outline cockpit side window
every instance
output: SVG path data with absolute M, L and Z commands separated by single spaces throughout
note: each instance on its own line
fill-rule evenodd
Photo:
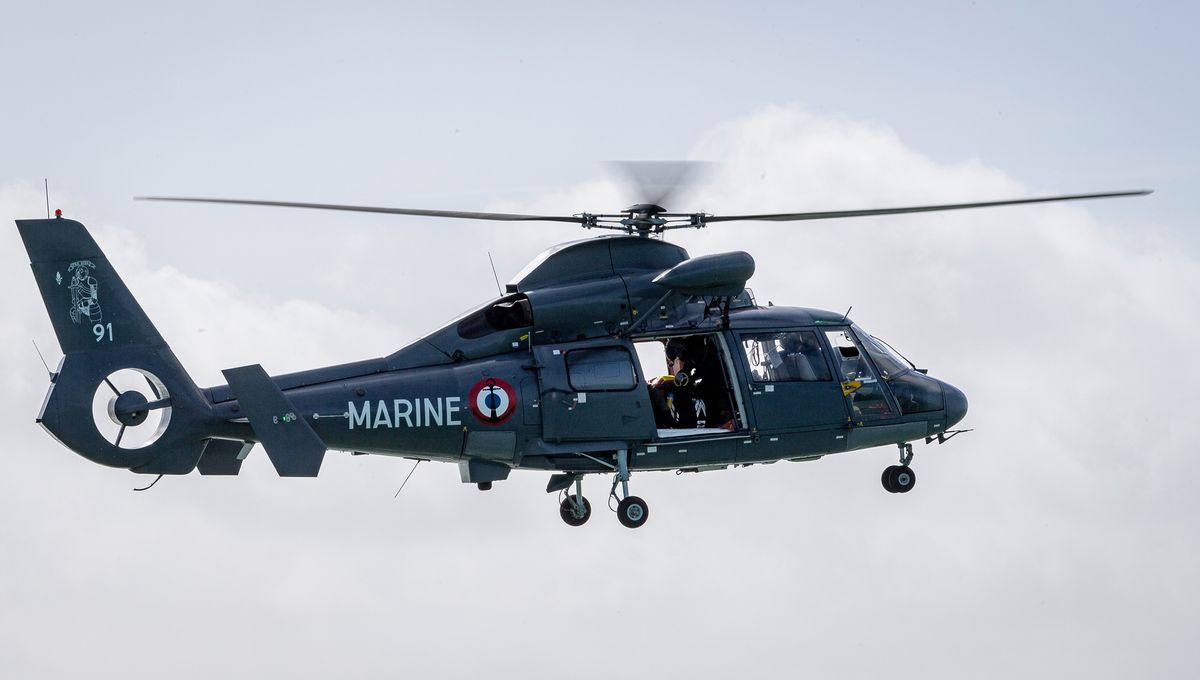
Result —
M 814 331 L 786 331 L 743 335 L 741 339 L 750 369 L 750 373 L 754 382 L 826 381 L 833 380 L 822 348 Z
M 849 397 L 854 416 L 884 416 L 893 414 L 893 409 L 888 403 L 883 388 L 866 356 L 861 349 L 849 328 L 826 331 L 826 336 L 835 354 L 834 358 L 838 368 L 838 376 L 841 381 L 843 393 Z

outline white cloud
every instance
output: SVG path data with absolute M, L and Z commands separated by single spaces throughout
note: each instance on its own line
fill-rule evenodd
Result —
M 1195 634 L 1196 503 L 1189 487 L 1198 467 L 1188 450 L 1198 430 L 1188 419 L 1200 401 L 1186 379 L 1199 373 L 1191 350 L 1198 269 L 1192 255 L 1136 225 L 1108 224 L 1102 203 L 783 225 L 736 223 L 676 237 L 695 254 L 742 248 L 756 257 L 759 301 L 854 310 L 853 318 L 968 394 L 972 409 L 964 426 L 977 428 L 942 447 L 917 447 L 918 489 L 892 497 L 877 487 L 890 451 L 700 475 L 637 475 L 634 489 L 651 503 L 651 522 L 632 534 L 601 511 L 580 531 L 561 526 L 541 475 L 519 472 L 488 495 L 459 484 L 453 467 L 424 464 L 399 500 L 390 499 L 408 465 L 387 459 L 333 457 L 317 481 L 277 480 L 259 453 L 238 480 L 168 479 L 146 494 L 129 494 L 130 475 L 98 468 L 64 451 L 31 423 L 45 383 L 27 338 L 52 339 L 14 228 L 2 232 L 7 321 L 0 331 L 7 353 L 2 410 L 11 453 L 0 457 L 0 514 L 24 519 L 0 523 L 9 583 L 0 602 L 0 654 L 20 674 L 66 675 L 97 666 L 143 675 L 202 677 L 233 670 L 311 677 L 396 672 L 476 676 L 480 667 L 454 664 L 459 658 L 487 659 L 489 673 L 515 678 L 534 663 L 597 678 L 612 673 L 611 662 L 587 655 L 619 644 L 623 666 L 665 676 L 779 675 L 781 667 L 843 677 L 1036 674 L 1117 677 L 1172 668 Z M 722 124 L 699 141 L 693 155 L 720 163 L 694 208 L 726 213 L 903 205 L 1026 195 L 1035 191 L 982 162 L 941 163 L 924 156 L 883 126 L 777 106 Z M 395 318 L 341 311 L 293 297 L 241 290 L 236 276 L 176 272 L 169 262 L 147 262 L 141 240 L 119 227 L 92 223 L 99 240 L 179 356 L 201 382 L 218 382 L 220 368 L 258 361 L 274 372 L 383 354 L 421 330 Z M 597 179 L 508 209 L 565 212 L 623 207 L 621 188 Z M 504 260 L 548 244 L 543 232 L 521 229 L 492 237 Z M 0 213 L 13 214 L 41 205 L 36 190 L 0 191 Z M 586 489 L 598 509 L 608 483 L 593 478 Z M 298 274 L 266 260 L 282 279 Z

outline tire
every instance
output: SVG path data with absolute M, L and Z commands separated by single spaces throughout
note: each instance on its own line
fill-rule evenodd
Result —
M 895 470 L 891 478 L 892 485 L 896 493 L 906 493 L 910 491 L 914 488 L 916 480 L 915 470 L 908 466 L 896 466 Z
M 590 502 L 584 497 L 582 498 L 584 510 L 583 514 L 580 518 L 575 515 L 572 501 L 573 496 L 569 496 L 564 499 L 560 505 L 560 516 L 564 522 L 570 526 L 576 527 L 585 524 L 591 516 L 591 509 Z
M 635 496 L 629 496 L 618 502 L 617 513 L 618 519 L 622 525 L 628 528 L 637 528 L 645 524 L 648 518 L 648 506 L 644 500 Z
M 881 476 L 881 482 L 884 489 L 891 493 L 896 493 L 898 492 L 894 485 L 893 478 L 895 469 L 899 467 L 893 465 L 884 469 Z

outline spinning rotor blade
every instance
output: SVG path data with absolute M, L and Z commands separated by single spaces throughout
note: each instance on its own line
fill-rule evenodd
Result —
M 703 162 L 685 161 L 612 161 L 605 164 L 632 185 L 636 193 L 635 202 L 664 206 L 671 197 L 697 183 L 711 164 Z
M 149 376 L 143 375 L 144 379 L 154 395 L 156 399 L 161 399 L 162 397 L 159 390 Z
M 941 211 L 999 206 L 1116 197 L 1146 195 L 1152 193 L 1152 189 L 1114 192 L 1066 195 L 983 202 L 875 209 L 748 215 L 706 216 L 703 222 L 708 223 L 746 220 L 769 221 L 796 221 L 912 213 Z
M 135 200 L 163 201 L 284 207 L 405 215 L 499 221 L 546 221 L 584 224 L 587 220 L 578 216 L 554 216 L 462 211 L 430 210 L 313 203 L 211 198 L 169 197 L 135 197 Z

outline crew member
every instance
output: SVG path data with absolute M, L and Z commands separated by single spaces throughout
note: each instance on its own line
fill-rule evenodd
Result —
M 661 428 L 690 428 L 705 427 L 707 418 L 705 401 L 695 396 L 692 383 L 693 368 L 684 343 L 677 341 L 670 341 L 666 347 L 666 355 L 668 375 L 655 378 L 650 385 L 651 402 L 657 426 Z

